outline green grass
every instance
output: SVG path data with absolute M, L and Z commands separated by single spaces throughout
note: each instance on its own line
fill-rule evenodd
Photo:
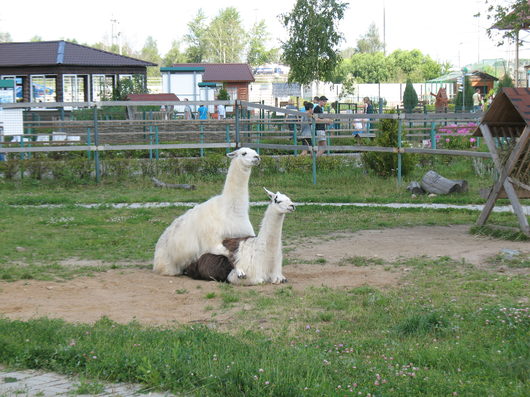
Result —
M 0 205 L 0 230 L 7 231 L 0 240 L 0 278 L 4 280 L 70 278 L 76 275 L 88 275 L 93 272 L 128 266 L 147 266 L 152 260 L 153 248 L 159 236 L 175 217 L 183 213 L 187 208 L 160 208 L 138 209 L 90 208 L 69 207 L 63 208 L 16 208 Z M 478 212 L 449 209 L 432 211 L 413 209 L 300 206 L 293 214 L 289 214 L 284 224 L 284 241 L 286 245 L 295 244 L 303 238 L 321 236 L 325 239 L 338 232 L 354 232 L 359 230 L 426 225 L 472 224 L 478 216 Z M 513 225 L 515 217 L 507 213 L 493 213 L 490 219 L 497 224 Z M 263 212 L 263 207 L 251 207 L 251 220 L 254 225 L 259 225 Z M 60 264 L 66 259 L 81 262 L 79 267 L 65 267 Z M 92 266 L 82 266 L 83 261 L 101 261 L 104 265 Z M 322 264 L 326 262 L 324 258 L 317 258 L 314 264 Z
M 250 181 L 250 195 L 252 201 L 261 201 L 266 199 L 262 186 L 288 194 L 294 201 L 323 202 L 426 202 L 460 204 L 481 203 L 485 201 L 477 194 L 481 188 L 490 186 L 494 183 L 488 175 L 476 176 L 470 159 L 453 159 L 449 161 L 447 157 L 440 156 L 429 159 L 428 164 L 416 167 L 413 174 L 404 178 L 402 185 L 398 185 L 396 178 L 383 178 L 375 176 L 358 166 L 351 160 L 345 165 L 341 165 L 341 158 L 319 158 L 317 170 L 317 184 L 313 185 L 310 158 L 286 160 L 284 165 L 273 169 L 265 164 L 254 169 Z M 225 176 L 223 172 L 211 172 L 204 174 L 183 173 L 178 175 L 170 174 L 158 178 L 171 183 L 193 183 L 198 188 L 194 191 L 156 188 L 148 177 L 130 177 L 119 180 L 106 178 L 99 184 L 88 182 L 80 187 L 76 184 L 65 184 L 58 180 L 0 180 L 0 204 L 23 205 L 97 203 L 190 201 L 203 201 L 221 191 Z M 414 200 L 406 189 L 407 184 L 412 180 L 419 181 L 428 169 L 433 169 L 448 179 L 466 179 L 470 187 L 469 192 L 465 193 L 433 197 L 421 196 Z
M 371 266 L 391 271 L 407 268 L 397 286 L 383 289 L 367 285 L 351 288 L 314 287 L 299 289 L 283 284 L 268 295 L 255 288 L 218 284 L 218 291 L 204 293 L 205 309 L 214 317 L 225 312 L 231 315 L 217 330 L 201 325 L 164 327 L 149 327 L 134 323 L 122 325 L 105 318 L 90 326 L 43 318 L 19 322 L 0 317 L 0 363 L 15 368 L 37 368 L 82 376 L 77 392 L 96 393 L 103 381 L 144 383 L 149 390 L 165 390 L 192 396 L 330 396 L 334 395 L 411 396 L 525 396 L 529 394 L 530 320 L 528 309 L 528 253 L 500 255 L 490 259 L 491 267 L 507 267 L 518 272 L 500 273 L 443 257 L 435 260 L 420 257 L 388 263 L 375 258 L 349 257 L 340 262 L 344 266 Z M 4 231 L 0 240 L 0 284 L 11 281 L 68 279 L 110 269 L 133 266 L 150 267 L 155 242 L 170 222 L 187 209 L 182 207 L 129 209 L 75 207 L 74 203 L 201 201 L 221 191 L 224 175 L 210 175 L 192 180 L 199 188 L 194 192 L 156 189 L 146 180 L 65 187 L 57 183 L 42 181 L 0 181 L 0 229 Z M 333 239 L 335 234 L 360 230 L 423 225 L 474 224 L 479 214 L 474 211 L 307 206 L 300 206 L 285 219 L 283 240 L 288 250 L 305 238 Z M 266 200 L 261 186 L 286 193 L 296 201 L 416 202 L 395 180 L 375 178 L 356 168 L 335 171 L 319 171 L 318 185 L 312 185 L 310 172 L 268 173 L 254 172 L 250 182 L 251 200 Z M 491 182 L 473 175 L 466 163 L 446 164 L 439 162 L 437 171 L 449 178 L 470 180 L 470 193 L 431 198 L 421 197 L 419 202 L 480 203 L 477 191 Z M 489 221 L 502 226 L 516 226 L 514 214 L 493 213 Z M 264 207 L 251 207 L 252 224 L 260 223 Z M 17 207 L 12 205 L 67 204 L 58 208 Z M 314 266 L 326 263 L 324 258 L 315 259 Z M 498 236 L 517 240 L 520 234 Z M 187 289 L 176 289 L 174 294 L 188 294 Z M 190 183 L 191 176 L 174 177 Z M 64 260 L 75 262 L 78 266 L 64 265 Z M 418 169 L 416 179 L 426 170 Z
M 235 395 L 258 396 L 298 395 L 303 396 L 344 395 L 364 395 L 443 396 L 452 395 L 525 396 L 528 392 L 529 339 L 530 323 L 528 307 L 519 302 L 527 294 L 528 278 L 520 276 L 505 276 L 477 270 L 471 265 L 444 258 L 432 261 L 419 258 L 394 265 L 404 265 L 411 269 L 402 286 L 384 290 L 368 286 L 346 289 L 316 287 L 296 291 L 290 286 L 283 286 L 267 297 L 244 288 L 220 285 L 221 311 L 225 299 L 236 308 L 246 307 L 221 332 L 199 325 L 172 328 L 146 327 L 136 323 L 121 325 L 104 318 L 93 325 L 69 324 L 60 320 L 38 319 L 24 322 L 0 319 L 0 361 L 13 367 L 40 368 L 81 376 L 97 385 L 100 381 L 141 382 L 150 388 L 197 396 Z

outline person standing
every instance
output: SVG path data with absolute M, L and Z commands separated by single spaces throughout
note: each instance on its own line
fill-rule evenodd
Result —
M 365 97 L 363 98 L 364 112 L 366 114 L 370 114 L 374 113 L 372 101 L 368 98 L 370 97 Z M 371 125 L 369 117 L 366 121 L 367 129 L 366 127 L 366 132 L 368 132 L 369 133 L 371 129 Z
M 224 105 L 220 104 L 221 105 L 217 105 L 218 120 L 219 119 L 226 119 L 226 110 Z
M 312 126 L 314 105 L 310 102 L 304 102 L 304 107 L 305 113 L 301 119 L 301 129 L 299 137 L 301 141 L 302 145 L 308 146 L 312 146 L 312 135 L 311 130 Z M 304 148 L 299 155 L 304 156 L 308 154 L 308 150 Z
M 186 104 L 184 110 L 184 118 L 187 120 L 193 119 L 194 117 L 192 110 L 189 104 Z M 188 101 L 188 98 L 185 98 L 184 101 Z
M 316 136 L 318 143 L 318 147 L 322 147 L 326 145 L 326 139 L 325 122 L 322 122 L 322 119 L 319 119 L 320 122 L 316 124 Z M 326 96 L 322 96 L 318 98 L 318 102 L 317 106 L 315 106 L 313 110 L 313 114 L 324 114 L 324 108 L 328 100 Z M 322 148 L 317 151 L 317 156 L 321 156 L 324 152 Z
M 480 91 L 480 88 L 477 88 L 476 87 L 475 92 L 472 97 L 473 101 L 473 112 L 478 112 L 482 110 L 482 99 Z
M 201 104 L 198 109 L 199 118 L 200 120 L 204 120 L 208 119 L 208 110 L 206 106 L 203 105 L 205 104 Z

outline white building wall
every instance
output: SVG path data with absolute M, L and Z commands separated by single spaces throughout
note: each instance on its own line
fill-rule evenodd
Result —
M 186 98 L 190 100 L 203 100 L 200 96 L 200 90 L 198 86 L 198 83 L 202 82 L 202 74 L 190 72 L 191 73 L 162 73 L 162 89 L 164 93 L 174 93 L 181 100 Z
M 4 109 L 0 108 L 0 125 L 3 126 L 3 133 L 0 132 L 0 135 L 6 136 L 17 135 L 23 135 L 23 109 Z

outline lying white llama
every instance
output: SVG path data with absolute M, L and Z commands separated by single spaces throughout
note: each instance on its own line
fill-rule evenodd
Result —
M 155 247 L 153 272 L 163 275 L 176 275 L 181 274 L 184 268 L 197 259 L 204 253 L 217 253 L 220 248 L 225 252 L 222 246 L 222 241 L 227 238 L 247 236 L 254 236 L 254 231 L 249 219 L 249 201 L 248 184 L 252 167 L 260 163 L 260 157 L 254 150 L 247 148 L 241 148 L 228 154 L 231 159 L 222 194 L 213 197 L 189 210 L 174 220 L 161 235 Z
M 282 273 L 282 230 L 285 214 L 295 211 L 295 207 L 290 198 L 279 192 L 273 193 L 265 189 L 271 200 L 262 220 L 258 236 L 245 239 L 239 239 L 239 246 L 231 254 L 232 261 L 235 268 L 230 273 L 227 278 L 227 281 L 233 284 L 246 285 L 254 285 L 266 282 L 270 282 L 276 284 L 287 282 L 287 280 Z M 227 248 L 230 244 L 230 240 L 225 240 L 223 243 Z

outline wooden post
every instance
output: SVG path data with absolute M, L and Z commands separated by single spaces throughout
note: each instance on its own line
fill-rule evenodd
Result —
M 504 166 L 502 164 L 498 155 L 494 140 L 487 125 L 481 123 L 480 128 L 489 148 L 496 167 L 499 173 L 499 177 L 490 192 L 486 203 L 476 223 L 479 226 L 483 226 L 487 220 L 501 191 L 503 186 L 520 224 L 522 232 L 530 236 L 530 228 L 522 207 L 517 196 L 517 194 L 509 178 L 510 174 L 524 150 L 529 139 L 530 135 L 530 129 L 527 125 L 521 135 Z

